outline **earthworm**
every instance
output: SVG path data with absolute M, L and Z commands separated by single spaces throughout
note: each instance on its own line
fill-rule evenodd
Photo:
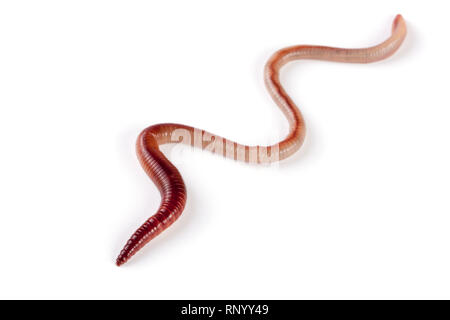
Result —
M 286 138 L 278 143 L 270 146 L 250 146 L 242 145 L 205 131 L 184 125 L 170 123 L 153 125 L 142 131 L 138 137 L 136 146 L 138 158 L 143 169 L 156 185 L 162 197 L 160 206 L 156 213 L 147 220 L 130 238 L 116 260 L 116 264 L 120 266 L 130 259 L 137 251 L 171 225 L 181 214 L 185 206 L 187 194 L 184 182 L 178 170 L 165 156 L 158 147 L 163 144 L 179 142 L 211 151 L 232 159 L 252 163 L 266 163 L 282 160 L 294 154 L 302 145 L 305 135 L 305 124 L 301 113 L 281 85 L 279 77 L 279 70 L 288 62 L 301 59 L 309 59 L 356 63 L 369 63 L 384 59 L 392 55 L 400 46 L 406 35 L 406 24 L 401 15 L 397 15 L 393 23 L 391 36 L 380 44 L 369 48 L 351 49 L 309 45 L 301 45 L 288 47 L 280 50 L 273 54 L 265 65 L 264 74 L 265 85 L 273 100 L 283 112 L 289 123 L 289 132 Z

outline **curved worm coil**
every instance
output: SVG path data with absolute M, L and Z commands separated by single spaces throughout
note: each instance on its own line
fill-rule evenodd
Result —
M 162 199 L 161 204 L 157 212 L 152 216 L 134 233 L 118 256 L 116 263 L 119 267 L 128 260 L 141 248 L 173 223 L 181 214 L 184 208 L 186 200 L 186 188 L 180 173 L 159 149 L 159 145 L 180 142 L 221 154 L 229 158 L 246 162 L 264 163 L 282 160 L 296 152 L 302 145 L 305 135 L 305 127 L 304 120 L 299 110 L 283 88 L 279 79 L 279 70 L 288 62 L 300 59 L 309 59 L 356 63 L 369 63 L 384 59 L 392 55 L 400 46 L 406 35 L 406 27 L 405 22 L 401 15 L 397 15 L 393 23 L 391 36 L 381 44 L 369 48 L 351 49 L 304 45 L 294 46 L 282 49 L 272 55 L 265 66 L 264 79 L 268 91 L 275 102 L 285 115 L 289 123 L 290 130 L 286 138 L 280 142 L 271 146 L 250 146 L 242 145 L 205 131 L 188 126 L 177 124 L 159 124 L 148 127 L 139 136 L 137 140 L 137 152 L 138 158 L 143 168 L 159 189 Z

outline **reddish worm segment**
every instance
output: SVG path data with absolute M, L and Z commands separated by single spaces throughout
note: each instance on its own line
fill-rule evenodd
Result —
M 369 48 L 349 49 L 320 46 L 302 45 L 284 48 L 273 54 L 265 66 L 264 79 L 266 87 L 274 101 L 283 112 L 289 122 L 290 131 L 286 138 L 277 144 L 270 146 L 247 146 L 236 143 L 202 130 L 183 125 L 170 123 L 153 125 L 142 131 L 137 140 L 137 152 L 138 158 L 143 168 L 159 189 L 162 199 L 157 213 L 150 217 L 132 236 L 128 241 L 115 262 L 119 266 L 125 263 L 141 248 L 173 223 L 181 214 L 184 208 L 186 200 L 186 188 L 180 173 L 159 149 L 159 145 L 180 142 L 221 154 L 229 158 L 246 162 L 266 163 L 285 159 L 295 153 L 302 145 L 305 135 L 305 126 L 303 118 L 298 108 L 284 90 L 279 79 L 279 70 L 287 63 L 294 60 L 307 59 L 354 63 L 369 63 L 384 59 L 392 55 L 400 46 L 406 35 L 406 27 L 405 22 L 401 15 L 397 15 L 393 23 L 391 36 L 381 44 Z

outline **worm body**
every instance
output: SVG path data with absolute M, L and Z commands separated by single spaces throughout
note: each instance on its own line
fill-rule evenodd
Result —
M 285 115 L 289 123 L 289 132 L 286 138 L 278 143 L 270 146 L 250 146 L 242 145 L 205 131 L 184 125 L 170 123 L 153 125 L 142 131 L 137 140 L 136 148 L 138 157 L 142 167 L 160 191 L 162 200 L 158 211 L 152 216 L 134 233 L 118 256 L 116 263 L 119 267 L 132 257 L 142 247 L 168 227 L 182 214 L 186 201 L 186 188 L 180 173 L 159 149 L 160 145 L 170 143 L 183 143 L 221 154 L 225 157 L 244 162 L 264 163 L 282 160 L 295 153 L 302 145 L 305 135 L 305 123 L 300 111 L 282 87 L 279 78 L 279 71 L 288 62 L 301 59 L 309 59 L 356 63 L 369 63 L 384 59 L 392 55 L 400 46 L 406 35 L 406 27 L 405 22 L 401 15 L 397 15 L 393 23 L 391 36 L 381 44 L 372 47 L 359 49 L 349 49 L 320 46 L 303 45 L 288 47 L 280 50 L 273 54 L 266 64 L 264 74 L 264 79 L 266 87 L 274 101 Z

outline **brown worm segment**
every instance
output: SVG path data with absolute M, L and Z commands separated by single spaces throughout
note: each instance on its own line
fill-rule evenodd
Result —
M 305 124 L 300 111 L 282 87 L 279 78 L 279 70 L 288 62 L 301 59 L 308 59 L 355 63 L 369 63 L 384 59 L 392 55 L 400 46 L 406 35 L 406 24 L 401 15 L 397 15 L 393 23 L 391 36 L 385 41 L 378 45 L 369 48 L 351 49 L 306 45 L 293 46 L 282 49 L 273 54 L 265 66 L 264 79 L 266 87 L 274 101 L 283 112 L 288 120 L 290 129 L 286 138 L 280 142 L 271 146 L 247 146 L 236 143 L 202 130 L 179 124 L 159 124 L 148 127 L 138 137 L 136 146 L 138 158 L 143 168 L 159 189 L 162 199 L 158 211 L 145 222 L 132 236 L 128 241 L 115 262 L 119 266 L 123 264 L 133 256 L 142 247 L 168 227 L 181 215 L 186 203 L 186 188 L 180 173 L 176 168 L 164 155 L 158 147 L 163 144 L 180 142 L 221 154 L 229 158 L 246 162 L 264 163 L 282 160 L 294 154 L 302 145 L 305 135 Z

